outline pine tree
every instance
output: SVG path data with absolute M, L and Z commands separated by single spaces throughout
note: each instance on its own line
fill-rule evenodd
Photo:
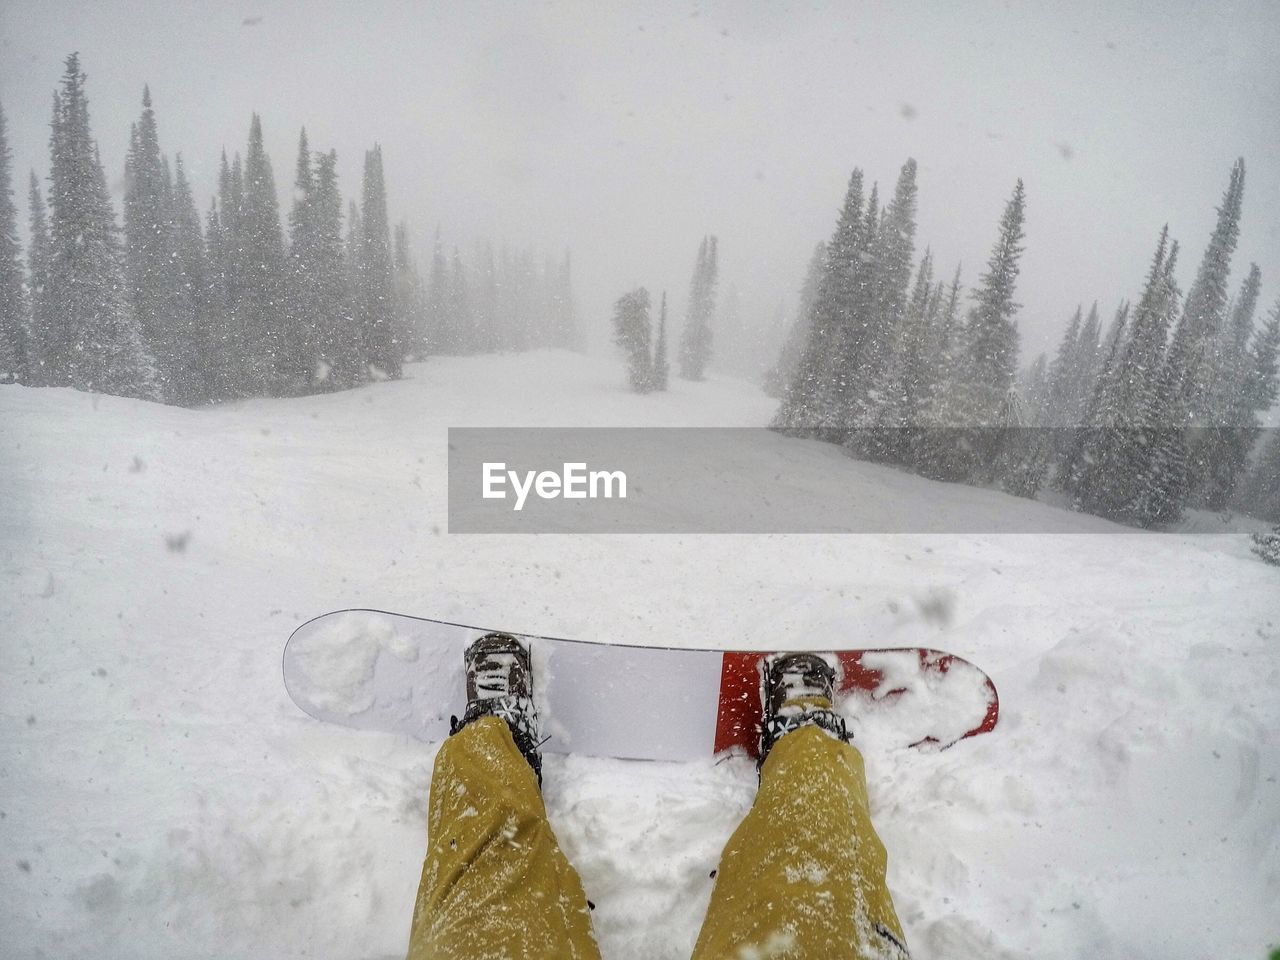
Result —
M 48 304 L 48 288 L 52 251 L 48 228 L 47 213 L 36 175 L 32 171 L 29 183 L 29 233 L 27 297 L 29 312 L 25 349 L 24 382 L 33 386 L 47 386 L 53 383 L 54 370 L 52 349 L 53 335 L 57 330 L 51 320 Z
M 897 317 L 883 316 L 881 320 L 895 328 L 879 349 L 885 354 L 877 361 L 881 366 L 874 387 L 866 396 L 861 416 L 862 428 L 850 436 L 857 441 L 847 444 L 857 451 L 874 459 L 889 462 L 911 462 L 918 442 L 913 429 L 920 424 L 932 374 L 928 368 L 931 358 L 927 355 L 930 332 L 929 305 L 933 287 L 931 252 L 927 250 L 918 268 L 915 284 L 909 302 L 891 308 L 901 313 Z
M 1049 445 L 1043 440 L 1043 431 L 1033 428 L 1028 410 L 1015 389 L 1011 388 L 1007 393 L 997 414 L 997 431 L 994 446 L 998 454 L 991 468 L 990 481 L 996 483 L 1002 490 L 1013 495 L 1034 499 L 1048 469 Z
M 284 271 L 284 243 L 272 165 L 265 151 L 260 118 L 255 112 L 252 116 L 242 182 L 242 207 L 236 214 L 232 234 L 236 242 L 237 281 L 241 288 L 239 292 L 241 348 L 240 387 L 248 395 L 298 390 L 296 359 L 301 352 L 296 342 L 296 331 L 290 328 L 287 319 Z
M 1168 460 L 1176 462 L 1180 455 L 1177 437 L 1162 426 L 1159 418 L 1162 383 L 1164 346 L 1180 299 L 1174 277 L 1178 251 L 1177 242 L 1170 243 L 1167 226 L 1162 229 L 1141 296 L 1126 327 L 1114 339 L 1112 357 L 1091 398 L 1087 427 L 1076 436 L 1075 475 L 1067 475 L 1067 485 L 1081 509 L 1124 522 L 1150 525 L 1164 500 L 1158 463 Z
M 967 323 L 969 334 L 968 352 L 971 372 L 981 397 L 974 410 L 980 423 L 986 411 L 995 409 L 1014 382 L 1019 342 L 1018 333 L 1014 320 L 1019 305 L 1013 299 L 1023 246 L 1025 209 L 1025 195 L 1022 181 L 1018 180 L 1013 194 L 1006 207 L 1001 219 L 998 239 L 975 294 L 976 303 Z
M 1053 361 L 1048 368 L 1048 387 L 1043 420 L 1053 426 L 1064 426 L 1070 423 L 1069 409 L 1075 365 L 1079 352 L 1083 313 L 1082 305 L 1078 305 L 1059 345 Z
M 412 255 L 408 226 L 402 221 L 396 225 L 393 238 L 394 275 L 397 327 L 406 334 L 406 342 L 411 354 L 420 359 L 425 325 L 426 298 L 422 280 Z
M 820 436 L 825 429 L 835 426 L 831 413 L 841 397 L 843 384 L 835 361 L 852 337 L 849 310 L 859 291 L 864 264 L 861 256 L 865 241 L 863 205 L 863 173 L 855 168 L 851 176 L 832 239 L 827 246 L 808 322 L 807 340 L 772 425 L 776 429 L 803 436 Z
M 319 352 L 317 367 L 312 379 L 313 389 L 334 389 L 348 387 L 360 382 L 364 376 L 360 338 L 356 323 L 352 277 L 342 225 L 342 200 L 338 184 L 336 150 L 315 154 L 315 183 L 312 209 L 314 272 L 311 280 L 314 290 L 316 340 Z
M 1168 356 L 1179 405 L 1188 425 L 1201 423 L 1208 412 L 1207 405 L 1215 377 L 1216 343 L 1225 321 L 1231 259 L 1238 241 L 1245 173 L 1243 159 L 1238 159 L 1232 169 L 1229 184 L 1218 212 L 1218 218 L 1195 279 L 1187 295 L 1182 316 L 1174 333 Z
M 1238 240 L 1244 182 L 1244 160 L 1236 160 L 1215 226 L 1171 340 L 1157 391 L 1158 410 L 1151 415 L 1162 424 L 1148 467 L 1146 498 L 1142 512 L 1144 525 L 1177 521 L 1190 497 L 1210 473 L 1211 465 L 1205 458 L 1206 450 L 1189 428 L 1210 426 L 1212 392 L 1220 356 L 1218 345 L 1225 320 L 1230 262 Z
M 1031 367 L 1027 370 L 1018 387 L 1020 395 L 1024 398 L 1030 425 L 1042 426 L 1041 417 L 1048 386 L 1047 355 L 1042 352 L 1036 358 Z
M 1080 424 L 1084 415 L 1084 408 L 1092 392 L 1102 359 L 1103 334 L 1097 301 L 1093 301 L 1082 328 L 1070 376 L 1065 425 L 1072 426 Z
M 820 242 L 815 248 L 811 256 L 800 291 L 798 306 L 776 363 L 764 377 L 763 388 L 768 395 L 779 399 L 785 396 L 788 387 L 794 380 L 813 327 L 813 312 L 827 259 L 827 250 L 825 242 Z
M 1258 457 L 1236 496 L 1236 504 L 1239 508 L 1260 519 L 1280 523 L 1280 429 L 1271 429 Z
M 666 292 L 662 293 L 658 333 L 652 366 L 651 383 L 651 389 L 655 391 L 664 391 L 668 390 L 669 374 L 669 368 L 666 331 L 667 321 Z
M 914 412 L 903 409 L 907 400 L 904 379 L 914 373 L 903 368 L 904 351 L 911 349 L 905 341 L 923 331 L 908 332 L 904 328 L 914 250 L 915 218 L 917 203 L 916 162 L 909 158 L 901 169 L 892 199 L 886 207 L 869 250 L 870 266 L 870 298 L 859 319 L 862 341 L 855 361 L 846 367 L 846 375 L 853 381 L 852 404 L 845 412 L 846 422 L 863 428 L 875 425 L 888 426 L 891 438 Z M 880 441 L 870 444 L 882 455 L 894 456 Z M 925 302 L 920 303 L 922 325 Z
M 478 348 L 485 352 L 493 352 L 502 349 L 502 335 L 499 323 L 499 279 L 498 266 L 492 243 L 487 241 L 478 246 L 476 257 L 477 266 L 476 303 L 476 324 Z
M 932 370 L 932 385 L 921 413 L 921 427 L 913 432 L 911 459 L 914 469 L 926 476 L 939 479 L 954 479 L 961 468 L 957 455 L 955 425 L 963 423 L 963 412 L 959 406 L 966 393 L 964 385 L 968 382 L 967 359 L 967 330 L 960 314 L 962 268 L 958 263 L 951 282 L 945 289 L 941 285 L 935 290 L 933 310 L 937 317 L 930 323 L 929 363 Z
M 1195 432 L 1191 449 L 1192 462 L 1200 465 L 1200 475 L 1192 479 L 1195 484 L 1192 500 L 1198 506 L 1218 512 L 1226 508 L 1244 471 L 1259 428 L 1257 412 L 1248 395 L 1249 369 L 1249 343 L 1261 286 L 1261 274 L 1257 264 L 1252 264 L 1230 313 L 1230 319 L 1219 333 L 1216 358 L 1212 365 L 1214 378 L 1209 387 L 1206 404 L 1205 429 Z
M 190 304 L 191 326 L 181 345 L 181 362 L 185 402 L 189 404 L 204 403 L 213 397 L 212 369 L 210 363 L 210 347 L 212 331 L 216 330 L 221 322 L 216 312 L 217 304 L 211 285 L 210 267 L 200 223 L 181 154 L 175 157 L 175 174 L 171 198 L 170 218 L 174 245 L 173 251 L 180 303 Z
M 118 226 L 112 209 L 101 162 L 90 131 L 84 76 L 75 53 L 68 57 L 52 123 L 50 190 L 50 253 L 42 344 L 48 380 L 53 385 L 69 385 L 81 390 L 152 399 L 156 397 L 154 365 L 129 304 L 122 263 Z
M 1089 397 L 1084 405 L 1079 424 L 1066 429 L 1066 452 L 1060 471 L 1060 486 L 1076 495 L 1077 505 L 1108 492 L 1115 464 L 1111 455 L 1115 444 L 1114 427 L 1117 418 L 1123 373 L 1118 366 L 1120 348 L 1128 313 L 1128 305 L 1124 304 L 1118 311 L 1103 343 L 1107 351 Z
M 236 248 L 238 240 L 233 230 L 240 203 L 232 170 L 223 152 L 220 164 L 218 194 L 207 213 L 205 236 L 208 261 L 208 316 L 206 334 L 207 354 L 205 366 L 209 398 L 217 402 L 240 396 L 240 359 L 243 352 L 239 324 L 239 290 Z
M 331 371 L 321 364 L 323 335 L 320 317 L 323 307 L 319 300 L 317 283 L 319 231 L 316 212 L 317 189 L 313 157 L 304 127 L 300 132 L 295 174 L 293 204 L 289 214 L 289 246 L 285 263 L 284 284 L 286 312 L 279 327 L 289 333 L 281 338 L 281 353 L 277 364 L 286 382 L 298 388 L 314 388 L 327 382 Z
M 376 377 L 400 378 L 405 350 L 404 339 L 396 324 L 392 256 L 381 148 L 376 146 L 366 153 L 363 181 L 361 211 L 360 286 L 357 292 L 358 319 L 364 345 L 364 358 Z
M 929 420 L 933 430 L 955 431 L 935 453 L 936 460 L 925 467 L 930 475 L 950 479 L 978 478 L 998 457 L 1007 395 L 1015 377 L 1019 342 L 1015 318 L 1018 307 L 1014 297 L 1024 234 L 1025 192 L 1020 179 L 1002 214 L 997 241 L 973 297 L 975 302 L 960 333 L 944 397 L 934 404 Z
M 169 403 L 183 405 L 199 401 L 201 392 L 192 369 L 193 355 L 191 345 L 195 332 L 195 305 L 183 283 L 180 266 L 174 254 L 176 242 L 171 181 L 159 145 L 157 126 L 149 89 L 144 86 L 141 117 L 133 127 L 126 164 L 123 212 L 126 274 L 130 301 L 145 341 L 155 361 L 160 398 Z
M 474 320 L 472 313 L 466 272 L 456 247 L 453 252 L 448 278 L 446 310 L 450 318 L 457 352 L 462 354 L 475 352 Z
M 717 237 L 703 238 L 699 251 L 692 280 L 684 330 L 682 336 L 679 360 L 680 376 L 685 379 L 699 381 L 705 379 L 705 372 L 711 356 L 712 336 L 712 320 L 714 316 L 718 275 Z
M 11 154 L 7 139 L 5 115 L 0 107 L 0 382 L 28 382 L 27 369 L 27 331 L 28 327 L 27 302 L 21 258 L 21 246 L 17 233 L 17 212 L 14 204 L 11 176 Z
M 651 340 L 650 299 L 648 291 L 641 286 L 616 300 L 613 318 L 614 343 L 622 349 L 627 359 L 629 384 L 632 391 L 639 393 L 649 392 L 653 387 Z
M 437 228 L 434 245 L 431 271 L 429 281 L 426 312 L 428 329 L 427 347 L 428 353 L 451 354 L 458 352 L 457 335 L 449 309 L 449 286 L 448 267 L 441 240 L 439 229 Z M 502 343 L 505 348 L 508 342 L 504 336 Z

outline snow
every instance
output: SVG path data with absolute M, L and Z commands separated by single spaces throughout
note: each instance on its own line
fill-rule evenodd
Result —
M 1240 535 L 1069 534 L 1102 529 L 1101 521 L 1018 500 L 1016 509 L 1053 511 L 1053 534 L 774 536 L 447 536 L 445 429 L 466 425 L 763 425 L 775 406 L 751 386 L 720 378 L 645 397 L 625 392 L 618 363 L 550 352 L 410 364 L 407 378 L 340 394 L 191 411 L 64 390 L 0 389 L 0 840 L 0 923 L 7 957 L 401 957 L 425 846 L 425 806 L 434 748 L 412 739 L 319 724 L 294 708 L 280 682 L 280 649 L 293 626 L 326 610 L 363 605 L 553 635 L 684 646 L 937 646 L 983 666 L 1001 689 L 1000 727 L 942 753 L 866 748 L 873 817 L 890 854 L 890 884 L 915 958 L 1262 957 L 1279 936 L 1274 905 L 1280 901 L 1280 582 Z M 555 829 L 586 885 L 605 958 L 686 958 L 705 908 L 720 848 L 753 798 L 756 772 L 742 760 L 658 764 L 548 755 L 544 790 Z M 968 511 L 1001 495 L 906 477 L 797 440 L 774 445 L 780 472 L 794 454 L 834 490 L 858 487 L 868 510 Z M 360 657 L 326 667 L 358 680 Z

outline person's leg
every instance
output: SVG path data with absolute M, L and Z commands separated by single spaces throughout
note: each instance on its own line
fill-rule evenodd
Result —
M 563 855 L 549 824 L 532 761 L 518 746 L 508 721 L 497 715 L 473 715 L 471 710 L 461 726 L 443 743 L 435 762 L 428 807 L 428 847 L 412 921 L 408 960 L 488 960 L 508 957 L 523 960 L 600 960 L 593 936 L 588 903 L 580 879 Z M 522 729 L 522 740 L 531 734 Z
M 710 905 L 693 954 L 694 960 L 741 960 L 748 957 L 775 960 L 864 960 L 907 957 L 903 935 L 885 880 L 887 854 L 871 823 L 862 756 L 853 746 L 810 724 L 790 730 L 773 743 L 762 766 L 759 792 L 751 810 L 730 839 L 721 858 Z

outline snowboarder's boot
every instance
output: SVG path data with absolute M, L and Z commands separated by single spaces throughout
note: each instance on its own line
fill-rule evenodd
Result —
M 837 681 L 836 668 L 823 657 L 813 653 L 798 652 L 781 654 L 766 660 L 762 684 L 763 719 L 758 765 L 762 768 L 772 746 L 785 734 L 804 726 L 815 726 L 844 743 L 849 741 L 845 719 L 834 710 L 834 692 Z
M 506 722 L 511 731 L 515 744 L 532 768 L 541 784 L 541 760 L 537 713 L 533 701 L 532 669 L 528 650 L 513 636 L 501 633 L 489 633 L 474 641 L 464 653 L 467 706 L 462 718 L 451 717 L 450 734 L 456 734 L 474 720 L 487 716 L 495 716 Z

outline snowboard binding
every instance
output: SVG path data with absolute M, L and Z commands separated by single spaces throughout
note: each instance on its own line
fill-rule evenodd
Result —
M 816 726 L 834 738 L 846 743 L 850 740 L 845 719 L 834 710 L 834 695 L 839 679 L 836 668 L 825 658 L 814 653 L 796 652 L 780 654 L 766 659 L 763 666 L 761 697 L 763 710 L 758 767 L 762 768 L 773 745 L 787 733 L 804 726 Z
M 450 717 L 450 735 L 454 735 L 470 723 L 484 716 L 495 716 L 507 723 L 515 744 L 534 771 L 541 786 L 541 759 L 537 712 L 533 700 L 532 668 L 529 652 L 514 636 L 502 633 L 489 633 L 474 641 L 464 652 L 467 706 L 461 719 L 455 716 Z

